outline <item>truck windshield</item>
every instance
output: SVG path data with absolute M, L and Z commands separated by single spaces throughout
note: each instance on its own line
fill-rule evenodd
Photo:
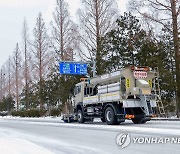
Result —
M 92 91 L 93 91 L 92 87 L 90 87 L 86 86 L 84 89 L 84 95 L 85 97 L 89 95 L 92 95 Z

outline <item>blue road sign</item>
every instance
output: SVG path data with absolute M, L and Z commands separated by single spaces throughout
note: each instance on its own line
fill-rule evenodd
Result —
M 87 73 L 87 64 L 83 63 L 66 62 L 60 62 L 60 74 L 64 74 L 75 75 L 86 75 Z

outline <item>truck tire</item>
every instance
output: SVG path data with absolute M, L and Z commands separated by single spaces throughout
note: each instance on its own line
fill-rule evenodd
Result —
M 132 121 L 134 124 L 143 124 L 147 122 L 144 118 L 133 118 Z
M 82 110 L 78 110 L 77 119 L 78 122 L 80 123 L 84 123 L 84 116 Z
M 112 107 L 107 107 L 107 109 L 105 111 L 105 119 L 107 124 L 109 125 L 113 125 L 120 124 L 117 122 L 117 118 L 116 118 L 114 110 L 113 111 Z

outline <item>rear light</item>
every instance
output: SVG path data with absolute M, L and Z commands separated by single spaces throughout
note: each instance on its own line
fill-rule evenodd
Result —
M 80 78 L 80 81 L 84 81 L 84 82 L 89 80 L 87 79 L 89 78 Z
M 125 118 L 128 119 L 133 119 L 134 117 L 134 115 L 132 115 L 126 114 Z

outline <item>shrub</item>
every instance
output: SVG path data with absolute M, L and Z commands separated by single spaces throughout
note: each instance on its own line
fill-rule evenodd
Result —
M 61 110 L 59 109 L 52 109 L 51 112 L 51 116 L 59 116 L 61 114 Z
M 46 110 L 42 110 L 32 109 L 30 110 L 18 111 L 14 111 L 12 112 L 12 116 L 29 117 L 40 117 L 45 115 L 46 114 Z

